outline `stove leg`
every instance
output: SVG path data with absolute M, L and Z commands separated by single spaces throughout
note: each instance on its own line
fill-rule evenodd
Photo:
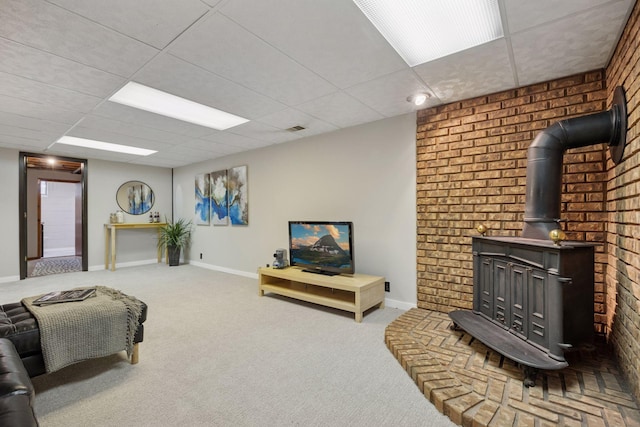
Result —
M 449 326 L 449 329 L 453 331 L 458 331 L 462 329 L 454 322 L 451 322 Z
M 524 372 L 525 378 L 523 382 L 525 387 L 531 387 L 535 386 L 536 377 L 537 375 L 538 369 L 527 366 L 524 366 Z

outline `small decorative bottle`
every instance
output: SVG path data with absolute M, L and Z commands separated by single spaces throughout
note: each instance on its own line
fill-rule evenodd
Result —
M 152 223 L 154 222 L 154 213 L 150 211 L 149 216 L 149 222 Z

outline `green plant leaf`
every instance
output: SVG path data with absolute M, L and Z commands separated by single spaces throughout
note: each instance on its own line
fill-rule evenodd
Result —
M 158 246 L 173 246 L 182 248 L 187 247 L 190 243 L 192 228 L 192 222 L 182 218 L 172 222 L 166 220 L 167 224 L 159 229 Z

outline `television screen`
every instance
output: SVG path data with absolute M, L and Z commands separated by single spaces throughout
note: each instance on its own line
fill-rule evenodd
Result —
M 354 274 L 353 243 L 353 224 L 349 222 L 303 221 L 289 221 L 289 243 L 290 265 L 302 267 L 306 271 L 325 274 Z

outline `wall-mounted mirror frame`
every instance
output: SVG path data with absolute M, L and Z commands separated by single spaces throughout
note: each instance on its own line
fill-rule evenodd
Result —
M 155 198 L 153 191 L 146 183 L 139 181 L 129 181 L 122 184 L 117 191 L 116 196 L 117 203 L 121 210 L 132 215 L 141 215 L 150 211 L 154 204 Z

